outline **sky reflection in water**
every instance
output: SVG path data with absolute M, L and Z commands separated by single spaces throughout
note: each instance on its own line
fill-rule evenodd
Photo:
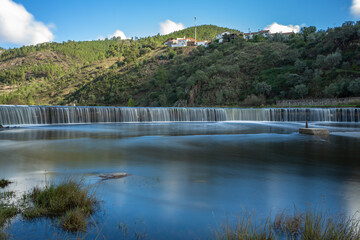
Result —
M 212 229 L 229 215 L 235 215 L 244 209 L 255 210 L 263 216 L 278 209 L 291 208 L 295 205 L 302 210 L 307 204 L 320 204 L 323 200 L 327 208 L 352 214 L 360 210 L 360 139 L 355 131 L 360 131 L 358 125 L 330 125 L 330 131 L 337 133 L 351 131 L 355 137 L 331 136 L 324 138 L 297 134 L 300 123 L 232 123 L 197 123 L 107 124 L 33 127 L 9 130 L 0 132 L 0 176 L 16 181 L 12 188 L 24 191 L 35 185 L 43 184 L 45 177 L 49 180 L 58 181 L 66 177 L 84 177 L 86 181 L 97 184 L 99 198 L 104 201 L 102 210 L 96 218 L 100 226 L 105 225 L 102 233 L 109 239 L 123 237 L 123 232 L 118 228 L 119 222 L 127 223 L 131 229 L 141 232 L 145 231 L 148 239 L 180 239 L 207 238 Z M 15 238 L 53 237 L 60 233 L 51 225 L 49 219 L 30 223 L 17 221 L 9 229 Z M 98 173 L 125 172 L 133 175 L 123 179 L 99 182 Z M 89 233 L 89 240 L 97 233 Z M 128 239 L 135 237 L 129 234 Z

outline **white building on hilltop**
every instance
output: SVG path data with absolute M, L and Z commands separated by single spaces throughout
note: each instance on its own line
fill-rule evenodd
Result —
M 195 46 L 204 46 L 206 47 L 208 43 L 206 42 L 208 41 L 198 41 L 192 38 L 186 38 L 184 35 L 184 38 L 176 38 L 178 39 L 171 38 L 167 40 L 162 44 L 165 45 L 169 47 L 178 47 Z

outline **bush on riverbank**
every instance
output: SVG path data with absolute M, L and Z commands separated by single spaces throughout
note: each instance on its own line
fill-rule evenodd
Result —
M 215 239 L 224 240 L 248 240 L 252 239 L 261 240 L 289 239 L 294 240 L 318 240 L 322 239 L 343 240 L 356 240 L 360 239 L 360 218 L 356 217 L 347 217 L 344 215 L 332 215 L 325 211 L 308 208 L 303 212 L 295 210 L 293 214 L 283 211 L 276 215 L 273 220 L 269 217 L 260 224 L 256 221 L 257 217 L 254 213 L 242 213 L 235 223 L 226 222 L 225 224 L 221 225 L 219 230 L 215 231 Z

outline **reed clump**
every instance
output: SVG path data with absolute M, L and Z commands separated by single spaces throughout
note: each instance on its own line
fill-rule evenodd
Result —
M 42 188 L 36 187 L 31 190 L 26 196 L 25 198 L 30 201 L 31 207 L 26 208 L 23 212 L 23 217 L 26 219 L 32 219 L 42 217 L 60 217 L 59 223 L 64 230 L 75 231 L 82 231 L 86 229 L 86 222 L 88 217 L 94 212 L 95 212 L 98 206 L 98 202 L 95 196 L 95 192 L 90 188 L 84 185 L 82 181 L 67 180 L 57 185 L 53 184 L 49 184 Z
M 87 224 L 87 220 L 86 222 L 87 215 L 80 209 L 73 209 L 75 210 L 70 210 L 66 212 L 66 213 L 60 220 L 60 224 L 63 229 L 71 232 L 84 231 L 86 230 Z
M 261 220 L 254 214 L 244 213 L 243 212 L 233 224 L 228 221 L 215 231 L 215 239 L 228 240 L 280 240 L 284 239 L 299 240 L 321 240 L 325 239 L 338 240 L 360 240 L 360 220 L 357 216 L 350 217 L 340 214 L 332 214 L 328 211 L 326 211 L 309 208 L 302 212 L 295 209 L 293 213 L 282 211 L 276 214 L 274 218 L 270 216 L 265 219 Z M 257 224 L 259 220 L 262 224 Z

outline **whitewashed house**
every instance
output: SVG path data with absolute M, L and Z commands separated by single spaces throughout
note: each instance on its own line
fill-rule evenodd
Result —
M 251 39 L 256 35 L 261 35 L 265 37 L 268 37 L 270 35 L 270 31 L 268 30 L 261 30 L 263 31 L 254 32 L 244 33 L 244 39 Z
M 175 39 L 171 38 L 164 42 L 163 45 L 165 45 L 169 47 L 178 47 L 195 46 L 207 46 L 207 41 L 198 41 L 192 38 L 186 38 L 184 35 L 184 38 L 179 38 Z

